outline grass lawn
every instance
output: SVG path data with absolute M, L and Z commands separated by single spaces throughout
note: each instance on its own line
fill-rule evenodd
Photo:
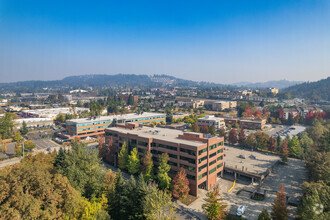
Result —
M 184 199 L 180 199 L 180 201 L 184 204 L 188 206 L 189 205 L 198 198 L 194 196 L 188 194 L 188 196 Z

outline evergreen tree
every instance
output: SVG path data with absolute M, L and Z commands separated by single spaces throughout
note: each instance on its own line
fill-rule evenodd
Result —
M 271 220 L 271 218 L 269 214 L 267 209 L 265 208 L 263 208 L 263 209 L 259 216 L 258 215 L 258 220 Z
M 137 148 L 133 148 L 133 149 L 128 157 L 128 172 L 131 174 L 135 174 L 139 172 L 140 162 L 139 155 L 137 153 Z
M 67 166 L 65 163 L 66 160 L 65 159 L 66 154 L 65 153 L 64 149 L 61 147 L 56 156 L 53 164 L 56 169 L 59 170 L 60 173 L 62 173 Z
M 121 173 L 120 169 L 119 169 L 115 177 L 115 185 L 114 190 L 112 194 L 110 194 L 110 198 L 108 199 L 109 203 L 109 212 L 112 219 L 124 219 L 124 217 L 126 214 L 126 209 L 124 208 L 125 206 L 123 199 L 124 185 L 124 180 Z
M 144 177 L 141 173 L 138 178 L 137 188 L 135 193 L 136 195 L 135 206 L 135 210 L 136 210 L 134 215 L 135 217 L 135 219 L 144 219 L 144 206 L 145 198 L 148 193 L 148 187 L 144 179 Z
M 300 158 L 301 158 L 303 154 L 303 150 L 297 137 L 294 135 L 290 141 L 289 140 L 288 146 L 290 154 L 295 157 Z
M 29 128 L 28 130 L 27 125 L 25 121 L 23 121 L 22 126 L 21 132 L 24 136 L 25 135 L 29 132 Z
M 186 198 L 190 190 L 189 186 L 189 182 L 187 178 L 185 169 L 182 167 L 181 167 L 179 172 L 176 175 L 173 180 L 173 189 L 172 193 L 174 197 L 178 199 L 182 199 Z
M 169 193 L 165 190 L 159 190 L 157 186 L 158 185 L 150 184 L 148 186 L 148 192 L 145 197 L 144 201 L 143 208 L 144 217 L 149 220 L 161 220 L 170 219 L 171 214 L 175 213 L 174 212 L 174 208 L 175 208 L 171 200 L 172 198 L 171 194 Z
M 152 181 L 154 177 L 153 172 L 153 166 L 152 155 L 150 151 L 147 151 L 144 155 L 142 159 L 141 173 L 142 173 L 146 182 Z
M 237 143 L 238 138 L 237 137 L 237 133 L 235 128 L 232 128 L 229 133 L 228 139 L 229 143 L 233 145 Z
M 160 189 L 168 189 L 170 185 L 171 179 L 168 175 L 168 173 L 170 170 L 170 165 L 168 165 L 168 163 L 169 157 L 167 153 L 163 153 L 159 158 L 159 163 L 157 177 L 159 184 Z
M 128 166 L 128 153 L 126 147 L 126 141 L 124 141 L 124 142 L 121 149 L 119 154 L 118 157 L 118 167 L 123 170 L 126 170 Z
M 136 183 L 135 178 L 131 175 L 129 180 L 125 182 L 123 189 L 122 198 L 122 202 L 124 205 L 125 206 L 121 207 L 121 216 L 120 214 L 121 219 L 135 219 L 135 213 L 139 211 L 140 210 L 136 210 L 135 202 L 138 200 L 137 195 L 136 190 L 137 192 L 137 187 Z
M 244 146 L 246 138 L 244 129 L 242 128 L 239 133 L 238 138 L 238 142 L 240 146 Z
M 101 161 L 99 157 L 98 149 L 94 149 L 88 148 L 86 144 L 75 141 L 71 143 L 71 150 L 66 152 L 65 153 L 64 161 L 60 164 L 60 158 L 58 158 L 57 168 L 60 173 L 67 177 L 72 186 L 79 191 L 85 197 L 89 199 L 101 196 L 102 184 L 105 174 L 99 165 Z
M 287 163 L 288 159 L 288 154 L 289 154 L 287 141 L 285 141 L 282 143 L 281 150 L 281 158 L 283 163 Z
M 276 194 L 276 199 L 275 199 L 273 204 L 272 205 L 272 210 L 271 215 L 272 219 L 281 220 L 287 220 L 288 218 L 288 211 L 286 205 L 286 196 L 284 190 L 284 186 L 285 185 L 281 184 L 281 189 Z
M 211 190 L 207 192 L 207 197 L 208 198 L 204 199 L 206 203 L 203 204 L 202 207 L 208 219 L 213 220 L 223 219 L 225 216 L 225 211 L 224 211 L 227 206 L 223 201 L 224 199 L 220 197 L 219 187 L 220 186 L 216 185 Z

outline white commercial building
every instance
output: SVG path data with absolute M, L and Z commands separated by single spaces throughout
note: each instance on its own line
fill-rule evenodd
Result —
M 16 119 L 15 118 L 14 123 L 17 129 L 21 129 L 23 125 L 23 122 L 25 122 L 28 128 L 33 129 L 39 128 L 52 127 L 54 124 L 53 120 L 50 118 L 26 118 L 22 119 Z
M 218 130 L 222 127 L 225 127 L 225 123 L 224 118 L 220 118 L 216 117 L 213 115 L 208 115 L 210 116 L 206 116 L 202 118 L 198 118 L 197 120 L 197 124 L 200 126 L 207 125 L 205 126 L 210 127 L 214 125 L 217 130 Z
M 89 109 L 87 108 L 76 107 L 74 111 L 73 108 L 66 107 L 64 108 L 56 108 L 44 109 L 26 110 L 22 110 L 21 112 L 24 117 L 35 118 L 48 118 L 55 119 L 58 114 L 73 114 L 75 110 L 76 113 L 84 111 L 89 111 Z

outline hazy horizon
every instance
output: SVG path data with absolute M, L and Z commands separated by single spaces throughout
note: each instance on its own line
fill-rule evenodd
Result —
M 168 1 L 164 2 L 152 1 L 87 1 L 71 2 L 59 0 L 55 2 L 43 1 L 19 1 L 0 0 L 0 82 L 11 82 L 31 80 L 59 80 L 65 77 L 75 75 L 104 74 L 114 75 L 119 73 L 142 74 L 150 75 L 157 74 L 165 74 L 189 80 L 228 84 L 248 81 L 252 83 L 285 79 L 291 81 L 315 81 L 326 78 L 330 75 L 330 28 L 330 1 L 324 0 L 316 1 L 304 0 L 300 1 L 276 0 L 265 1 L 261 0 L 250 1 L 244 0 L 222 1 Z

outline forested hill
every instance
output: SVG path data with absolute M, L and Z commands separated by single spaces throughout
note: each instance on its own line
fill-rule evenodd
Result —
M 82 89 L 90 87 L 97 88 L 107 88 L 111 87 L 116 88 L 148 88 L 170 86 L 181 86 L 183 87 L 190 86 L 194 87 L 199 86 L 223 86 L 220 84 L 205 82 L 198 82 L 189 80 L 181 79 L 172 76 L 164 75 L 151 75 L 119 74 L 113 75 L 99 74 L 97 75 L 87 75 L 73 76 L 67 77 L 61 80 L 45 81 L 27 81 L 8 83 L 0 83 L 0 91 L 13 92 L 36 92 L 41 91 L 45 88 L 59 88 L 76 89 L 80 88 Z
M 304 98 L 312 100 L 325 100 L 330 101 L 330 77 L 314 82 L 307 82 L 297 85 L 289 87 L 284 90 L 286 92 L 290 92 L 293 96 L 298 97 Z

